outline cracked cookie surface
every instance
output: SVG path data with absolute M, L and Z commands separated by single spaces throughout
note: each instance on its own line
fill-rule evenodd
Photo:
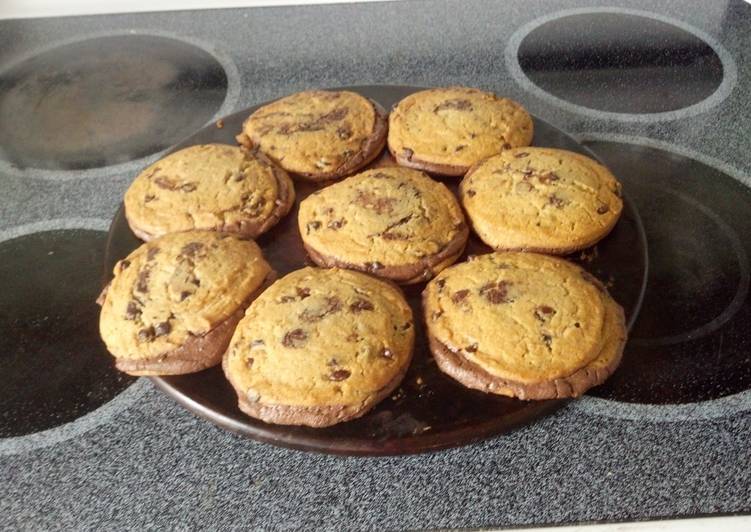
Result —
M 258 147 L 285 170 L 313 180 L 322 180 L 340 177 L 350 174 L 366 165 L 378 155 L 385 145 L 387 125 L 385 113 L 372 101 L 356 93 L 348 91 L 307 91 L 290 95 L 263 106 L 252 113 L 243 126 L 243 133 L 237 138 L 241 143 Z
M 305 268 L 291 273 L 276 282 L 251 304 L 236 330 L 223 361 L 225 374 L 237 392 L 240 407 L 245 413 L 271 423 L 327 426 L 360 416 L 393 390 L 402 378 L 411 360 L 414 337 L 412 313 L 398 287 L 358 272 L 338 269 Z
M 425 317 L 431 349 L 441 369 L 467 386 L 488 392 L 531 399 L 577 396 L 607 378 L 619 363 L 626 335 L 623 311 L 612 299 L 599 281 L 576 265 L 557 258 L 531 253 L 489 253 L 445 270 L 427 285 L 423 295 Z
M 470 170 L 460 184 L 460 197 L 474 230 L 487 245 L 499 250 L 526 250 L 560 254 L 572 252 L 592 245 L 607 235 L 617 222 L 622 212 L 621 185 L 607 168 L 590 158 L 570 151 L 547 148 L 526 147 L 509 150 L 481 162 Z
M 135 179 L 126 192 L 124 201 L 126 217 L 135 234 L 145 240 L 168 233 L 195 229 L 231 232 L 254 238 L 269 229 L 288 213 L 294 201 L 294 189 L 290 177 L 262 154 L 234 146 L 218 144 L 191 146 L 171 154 L 149 166 Z
M 476 89 L 460 87 L 450 87 L 425 90 L 410 95 L 399 102 L 389 117 L 388 148 L 400 165 L 446 175 L 457 176 L 463 175 L 475 162 L 510 148 L 530 145 L 533 135 L 533 122 L 526 110 L 515 101 Z
M 120 369 L 137 374 L 161 374 L 160 367 L 168 373 L 186 373 L 179 368 L 197 370 L 218 363 L 232 332 L 232 328 L 222 327 L 246 307 L 273 272 L 255 242 L 220 233 L 196 231 L 169 234 L 141 246 L 115 265 L 113 279 L 103 296 L 100 324 L 101 336 Z M 170 364 L 173 357 L 184 364 Z M 221 334 L 211 334 L 218 329 Z M 200 341 L 208 337 L 210 341 Z
M 403 283 L 425 280 L 455 261 L 464 249 L 469 234 L 459 202 L 446 186 L 431 179 L 421 172 L 406 168 L 390 167 L 366 171 L 329 186 L 311 195 L 301 202 L 298 217 L 298 225 L 305 246 L 314 261 L 323 266 L 338 266 L 365 271 Z

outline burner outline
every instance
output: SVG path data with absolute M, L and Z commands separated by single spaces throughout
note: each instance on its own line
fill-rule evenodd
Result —
M 147 379 L 139 378 L 117 395 L 94 410 L 74 420 L 59 426 L 26 435 L 0 438 L 0 456 L 26 453 L 35 449 L 51 446 L 75 437 L 97 427 L 107 423 L 142 397 L 149 388 Z M 80 229 L 107 231 L 111 222 L 107 220 L 92 218 L 64 218 L 31 223 L 0 230 L 0 242 L 4 242 L 15 238 L 51 230 Z
M 724 101 L 732 92 L 737 82 L 738 75 L 735 60 L 720 42 L 702 30 L 680 20 L 649 11 L 611 7 L 591 7 L 560 10 L 535 19 L 523 25 L 511 35 L 505 50 L 505 63 L 514 80 L 525 89 L 547 103 L 573 113 L 600 119 L 616 120 L 626 122 L 640 122 L 649 123 L 673 120 L 704 113 Z M 599 14 L 600 13 L 619 14 L 644 17 L 675 26 L 691 34 L 706 43 L 718 55 L 723 67 L 723 79 L 715 91 L 706 98 L 694 104 L 680 109 L 655 113 L 623 113 L 597 110 L 573 103 L 554 95 L 535 84 L 522 70 L 518 60 L 518 50 L 524 38 L 534 30 L 548 22 L 573 15 Z
M 751 411 L 751 389 L 719 398 L 699 402 L 678 404 L 656 404 L 623 402 L 586 395 L 572 402 L 566 408 L 585 415 L 632 421 L 671 422 L 700 421 L 730 417 L 739 413 Z M 751 178 L 748 173 L 721 160 L 698 151 L 660 140 L 640 136 L 591 132 L 582 132 L 574 135 L 579 142 L 597 141 L 616 142 L 648 147 L 670 152 L 698 161 L 723 173 L 751 188 Z
M 4 65 L 0 74 L 16 67 L 26 61 L 61 47 L 84 42 L 89 40 L 110 37 L 126 37 L 139 36 L 167 38 L 199 48 L 215 59 L 223 69 L 227 78 L 227 90 L 223 101 L 217 110 L 205 124 L 209 124 L 233 111 L 239 99 L 241 91 L 241 77 L 238 67 L 228 52 L 221 49 L 215 44 L 171 32 L 146 29 L 142 30 L 92 32 L 83 36 L 62 40 L 36 48 L 15 58 L 10 64 Z M 0 157 L 0 172 L 14 177 L 27 178 L 35 178 L 57 182 L 84 179 L 106 178 L 116 174 L 131 174 L 136 169 L 140 169 L 162 158 L 172 147 L 163 150 L 147 156 L 121 163 L 81 170 L 57 170 L 38 168 L 19 169 L 8 161 Z
M 723 233 L 729 240 L 738 262 L 740 273 L 740 279 L 737 291 L 733 298 L 727 306 L 721 313 L 702 325 L 681 333 L 652 338 L 642 338 L 636 337 L 631 340 L 635 345 L 648 346 L 662 346 L 671 345 L 701 338 L 717 330 L 734 316 L 740 309 L 748 294 L 751 274 L 749 268 L 749 259 L 736 231 L 731 227 L 716 213 L 689 196 L 675 190 L 656 185 L 646 184 L 645 187 L 654 189 L 678 198 L 701 212 L 720 227 Z

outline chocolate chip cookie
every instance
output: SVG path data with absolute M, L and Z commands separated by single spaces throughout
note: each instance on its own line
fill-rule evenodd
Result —
M 428 284 L 423 294 L 424 309 L 430 347 L 440 369 L 466 386 L 486 392 L 526 399 L 547 399 L 579 396 L 590 388 L 603 382 L 618 367 L 626 338 L 624 311 L 609 295 L 600 282 L 579 267 L 562 259 L 531 253 L 501 253 L 495 252 L 446 269 Z
M 607 168 L 590 158 L 570 151 L 547 148 L 527 147 L 507 150 L 479 163 L 470 170 L 460 184 L 461 200 L 474 230 L 486 244 L 498 250 L 520 250 L 559 254 L 569 253 L 592 245 L 607 235 L 615 225 L 622 213 L 621 185 Z
M 196 372 L 219 363 L 237 324 L 247 306 L 273 279 L 273 273 L 255 242 L 216 232 L 189 231 L 168 234 L 141 246 L 116 265 L 113 279 L 101 297 L 100 334 L 120 370 L 133 375 L 170 375 Z
M 286 172 L 274 164 L 260 152 L 223 144 L 209 144 L 189 147 L 171 154 L 148 167 L 137 177 L 126 192 L 124 201 L 126 217 L 133 232 L 145 241 L 164 234 L 195 229 L 211 230 L 236 233 L 245 237 L 254 238 L 268 230 L 289 212 L 295 197 L 293 184 Z
M 414 338 L 414 327 L 412 313 L 398 287 L 358 272 L 338 269 L 305 268 L 293 272 L 276 282 L 251 304 L 237 328 L 223 361 L 224 372 L 237 393 L 240 409 L 250 416 L 270 423 L 324 427 L 359 417 L 388 395 L 401 381 L 411 360 Z
M 400 165 L 449 176 L 461 176 L 476 162 L 510 148 L 529 145 L 533 137 L 533 123 L 531 117 L 521 105 L 509 99 L 476 89 L 460 87 L 451 87 L 426 90 L 411 94 L 399 102 L 389 116 L 388 148 Z
M 464 249 L 469 231 L 459 203 L 446 186 L 431 179 L 422 172 L 402 167 L 387 167 L 366 171 L 327 187 L 311 195 L 301 202 L 298 217 L 299 229 L 306 249 L 313 260 L 319 265 L 327 267 L 337 266 L 364 271 L 405 284 L 427 280 L 457 259 Z
M 287 96 L 258 109 L 245 121 L 242 134 L 238 136 L 238 142 L 248 146 L 257 146 L 284 169 L 310 180 L 324 180 L 342 177 L 355 172 L 377 157 L 385 145 L 387 126 L 386 113 L 374 102 L 356 93 L 348 91 L 308 91 Z

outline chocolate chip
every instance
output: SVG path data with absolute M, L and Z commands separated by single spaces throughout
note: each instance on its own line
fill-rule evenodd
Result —
M 465 351 L 472 353 L 476 352 L 478 349 L 478 345 L 477 343 L 473 343 L 465 348 Z
M 357 191 L 357 195 L 354 201 L 363 207 L 374 210 L 379 215 L 393 211 L 394 205 L 398 202 L 397 198 L 382 197 L 370 191 L 360 190 Z
M 444 110 L 451 109 L 462 111 L 470 111 L 474 109 L 470 101 L 462 99 L 450 99 L 452 100 L 447 100 L 436 106 L 432 112 L 437 113 Z
M 440 291 L 444 288 L 446 281 L 445 279 L 440 279 L 435 282 L 435 283 L 439 290 Z
M 519 152 L 521 153 L 517 153 L 513 156 L 516 158 L 523 158 L 529 156 L 529 153 L 527 152 Z
M 333 230 L 337 230 L 347 224 L 346 220 L 342 218 L 342 219 L 330 221 L 327 225 L 328 228 Z
M 553 182 L 557 181 L 561 178 L 558 175 L 553 172 L 549 172 L 545 174 L 543 174 L 538 176 L 538 181 L 543 184 L 549 184 Z
M 192 294 L 191 292 L 187 291 L 182 291 L 180 294 L 180 299 L 181 303 L 183 301 Z
M 157 255 L 160 251 L 160 248 L 156 247 L 152 247 L 148 250 L 147 255 L 147 260 L 150 261 L 154 260 Z
M 540 321 L 544 322 L 551 318 L 557 313 L 553 308 L 546 305 L 542 305 L 535 308 L 534 313 L 535 318 Z
M 139 272 L 136 287 L 136 291 L 143 293 L 148 292 L 148 280 L 150 275 L 150 271 L 148 269 L 144 269 Z
M 120 271 L 122 271 L 126 269 L 130 266 L 131 262 L 129 260 L 125 259 L 120 262 L 119 267 Z
M 314 221 L 307 223 L 306 227 L 307 231 L 307 234 L 310 234 L 311 229 L 316 230 L 320 228 L 321 226 L 321 222 L 317 221 Z
M 343 369 L 337 369 L 329 374 L 328 378 L 332 381 L 341 381 L 345 380 L 350 377 L 351 373 L 349 370 Z
M 541 336 L 542 341 L 548 349 L 549 350 L 551 350 L 552 342 L 552 336 L 546 333 L 542 333 Z
M 472 197 L 474 197 L 476 195 L 476 191 L 472 189 L 468 189 L 470 190 L 467 190 L 467 196 Z
M 403 153 L 407 160 L 410 161 L 411 161 L 413 154 L 414 156 L 414 152 L 412 149 L 408 148 L 403 148 Z
M 165 321 L 157 324 L 154 330 L 156 336 L 163 336 L 169 334 L 171 331 L 171 326 L 169 322 Z
M 198 252 L 204 248 L 203 244 L 199 242 L 190 242 L 182 247 L 180 251 L 180 256 L 185 257 L 194 257 Z
M 462 302 L 466 299 L 470 292 L 470 290 L 468 289 L 463 289 L 454 293 L 451 297 L 452 302 L 456 304 L 460 304 Z
M 393 360 L 394 358 L 394 353 L 388 348 L 384 348 L 381 353 L 381 356 L 388 359 Z
M 351 313 L 359 313 L 365 311 L 370 311 L 374 310 L 374 305 L 368 300 L 362 298 L 358 298 L 349 306 Z
M 492 283 L 488 283 L 480 289 L 480 295 L 484 297 L 492 304 L 499 304 L 512 302 L 513 300 L 509 298 L 508 289 L 513 283 L 504 280 Z
M 139 316 L 140 316 L 142 312 L 138 305 L 135 301 L 130 301 L 126 307 L 125 320 L 135 320 Z
M 162 176 L 160 176 L 154 179 L 154 184 L 158 187 L 167 190 L 174 190 L 177 188 L 177 184 L 171 180 Z
M 299 299 L 304 299 L 310 296 L 310 289 L 307 287 L 296 287 L 297 296 L 301 298 Z
M 579 322 L 575 322 L 574 325 L 575 328 L 580 328 L 581 326 Z
M 283 346 L 293 348 L 297 348 L 301 346 L 305 341 L 308 337 L 307 333 L 303 330 L 299 328 L 286 333 L 283 338 L 282 343 Z
M 155 332 L 153 327 L 148 327 L 142 329 L 138 331 L 138 337 L 139 341 L 144 342 L 148 342 L 153 340 L 155 336 Z
M 605 204 L 602 205 L 597 208 L 597 213 L 600 214 L 604 214 L 608 212 L 609 210 L 609 206 Z
M 248 357 L 245 362 L 248 369 L 251 369 L 254 363 L 254 358 L 250 357 Z
M 568 202 L 568 201 L 562 198 L 561 198 L 555 194 L 550 194 L 548 198 L 548 203 L 555 206 L 556 208 L 561 209 L 570 202 Z
M 340 107 L 313 120 L 305 122 L 300 122 L 297 124 L 285 123 L 280 126 L 277 133 L 284 135 L 290 135 L 297 132 L 304 132 L 319 131 L 324 129 L 325 124 L 341 120 L 346 117 L 349 111 L 348 107 Z
M 507 150 L 512 148 L 512 145 L 506 142 L 504 142 L 502 146 L 502 150 L 503 149 Z
M 467 147 L 467 145 L 459 145 L 457 146 L 456 146 L 454 151 L 457 152 L 461 151 Z
M 328 315 L 336 313 L 340 311 L 342 307 L 342 303 L 339 297 L 335 296 L 330 296 L 326 298 L 324 306 L 318 309 L 306 308 L 300 315 L 301 321 L 311 323 L 319 321 Z
M 352 135 L 352 131 L 350 125 L 345 123 L 342 126 L 337 129 L 337 135 L 341 140 L 345 140 L 349 139 Z

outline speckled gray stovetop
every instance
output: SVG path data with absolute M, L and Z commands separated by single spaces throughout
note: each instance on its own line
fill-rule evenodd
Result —
M 346 458 L 308 454 L 245 440 L 198 419 L 141 379 L 108 403 L 70 423 L 34 434 L 0 439 L 0 528 L 262 528 L 390 529 L 562 523 L 751 511 L 751 401 L 748 390 L 713 401 L 679 405 L 641 405 L 588 397 L 531 426 L 481 444 L 427 455 L 397 458 Z M 650 145 L 697 159 L 745 183 L 751 169 L 751 64 L 748 57 L 751 7 L 740 2 L 612 2 L 615 11 L 646 9 L 710 39 L 724 63 L 726 80 L 714 95 L 693 108 L 658 117 L 609 115 L 581 110 L 542 94 L 520 75 L 513 61 L 520 30 L 536 19 L 564 10 L 594 6 L 597 2 L 559 2 L 411 1 L 395 3 L 184 12 L 0 22 L 0 70 L 57 42 L 111 34 L 154 34 L 184 39 L 207 50 L 221 62 L 229 77 L 228 95 L 217 116 L 303 88 L 371 84 L 443 85 L 460 84 L 483 87 L 522 101 L 533 113 L 582 138 Z M 0 166 L 0 241 L 50 228 L 84 228 L 105 231 L 131 178 L 153 157 L 85 171 L 26 171 Z

